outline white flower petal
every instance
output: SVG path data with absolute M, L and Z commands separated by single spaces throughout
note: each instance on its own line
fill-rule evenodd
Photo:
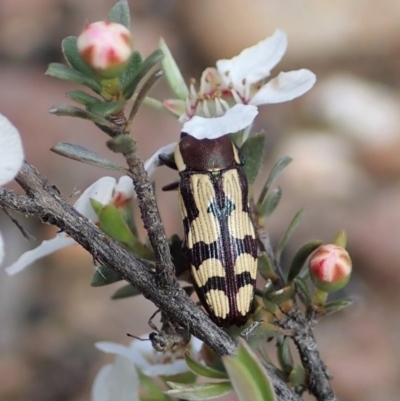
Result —
M 0 234 L 0 264 L 1 264 L 4 258 L 4 246 L 3 239 L 1 233 Z
M 163 376 L 172 376 L 184 373 L 190 370 L 189 369 L 184 359 L 178 359 L 174 361 L 166 363 L 162 363 L 151 365 L 146 366 L 141 369 L 144 374 L 150 377 Z M 166 357 L 166 355 L 163 356 Z
M 120 356 L 117 356 L 114 364 L 110 364 L 103 367 L 98 373 L 94 381 L 91 393 L 91 397 L 92 401 L 139 401 L 139 378 L 134 365 L 128 360 Z
M 122 194 L 124 199 L 130 199 L 134 197 L 135 192 L 132 179 L 128 176 L 121 176 L 118 181 L 114 189 L 114 197 Z
M 0 114 L 0 185 L 3 185 L 12 180 L 17 174 L 23 162 L 24 156 L 21 139 L 18 131 L 5 116 Z
M 79 211 L 83 215 L 95 223 L 99 220 L 98 219 L 90 203 L 90 199 L 94 199 L 99 202 L 105 205 L 110 203 L 111 199 L 112 201 L 113 192 L 116 186 L 116 179 L 112 177 L 106 177 L 101 178 L 94 183 L 86 189 L 74 204 L 75 209 Z
M 98 219 L 90 203 L 90 199 L 92 198 L 104 204 L 108 204 L 112 198 L 113 191 L 116 185 L 116 181 L 115 178 L 109 177 L 103 177 L 97 181 L 86 189 L 75 203 L 74 206 L 80 213 L 95 223 L 99 220 Z M 53 239 L 44 241 L 36 248 L 21 255 L 17 261 L 5 269 L 8 274 L 12 275 L 19 272 L 29 265 L 33 263 L 37 260 L 54 252 L 72 245 L 76 243 L 73 239 L 63 232 L 56 235 Z
M 100 342 L 96 342 L 95 345 L 96 348 L 106 353 L 109 353 L 117 355 L 125 356 L 129 354 L 129 347 L 128 347 L 124 345 L 112 342 L 102 341 Z
M 151 177 L 155 170 L 159 165 L 159 160 L 158 156 L 161 154 L 168 154 L 173 152 L 177 144 L 177 142 L 173 142 L 158 149 L 150 158 L 145 161 L 144 166 L 144 167 L 147 172 L 149 177 Z
M 216 63 L 219 73 L 227 86 L 231 82 L 236 90 L 242 94 L 243 81 L 245 80 L 247 84 L 253 84 L 269 76 L 272 68 L 280 61 L 286 50 L 287 46 L 287 37 L 285 32 L 277 29 L 271 37 L 264 39 L 254 46 L 244 49 L 239 55 L 234 57 L 230 60 L 220 60 Z
M 296 71 L 286 72 L 282 72 L 276 77 L 272 79 L 262 87 L 259 90 L 251 99 L 250 104 L 257 105 L 277 103 L 288 101 L 300 96 L 312 88 L 316 81 L 316 75 L 307 69 L 302 69 Z
M 64 233 L 63 232 L 56 235 L 53 239 L 49 240 L 45 240 L 36 248 L 27 252 L 23 253 L 18 260 L 8 267 L 5 270 L 10 276 L 19 272 L 39 259 L 44 257 L 54 252 L 72 245 L 75 244 L 75 241 Z
M 215 139 L 227 134 L 235 133 L 251 125 L 258 112 L 257 107 L 252 105 L 236 104 L 221 117 L 207 118 L 196 116 L 193 117 L 183 125 L 182 131 L 200 140 L 203 139 Z

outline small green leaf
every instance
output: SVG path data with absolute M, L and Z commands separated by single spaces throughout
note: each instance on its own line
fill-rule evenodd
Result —
M 67 91 L 66 95 L 77 102 L 82 104 L 86 106 L 90 106 L 101 102 L 102 101 L 98 98 L 90 95 L 85 92 L 78 90 L 72 90 L 68 92 Z
M 201 376 L 209 378 L 218 379 L 227 379 L 228 377 L 226 373 L 212 368 L 202 364 L 193 358 L 193 357 L 189 351 L 185 351 L 185 360 L 188 366 L 191 370 L 194 373 Z
M 164 70 L 166 79 L 170 87 L 177 99 L 186 100 L 189 96 L 189 91 L 184 79 L 178 66 L 168 46 L 162 37 L 159 43 L 159 47 L 162 51 L 165 57 L 163 59 L 161 63 Z
M 306 381 L 306 373 L 303 367 L 299 365 L 296 365 L 290 373 L 289 378 L 290 384 L 291 382 L 294 387 L 296 387 L 300 385 L 304 385 Z
M 100 116 L 89 111 L 77 107 L 64 104 L 58 104 L 60 105 L 55 105 L 48 111 L 52 114 L 59 116 L 68 116 L 72 117 L 85 119 L 93 122 L 96 124 L 106 127 L 110 129 L 115 129 L 116 126 L 111 122 Z
M 240 401 L 277 401 L 273 386 L 267 373 L 262 365 L 256 356 L 242 339 L 239 339 L 239 343 L 238 352 L 236 357 L 227 356 L 223 356 L 222 359 L 231 381 L 233 387 Z
M 141 390 L 140 401 L 172 401 L 172 399 L 166 395 L 156 382 L 149 377 L 145 375 L 138 368 L 137 370 L 140 380 Z
M 112 295 L 111 299 L 113 299 L 113 300 L 126 298 L 139 295 L 141 294 L 140 290 L 130 284 L 128 284 L 120 288 Z
M 303 304 L 307 307 L 311 305 L 312 303 L 312 298 L 306 283 L 304 279 L 298 276 L 293 281 L 297 290 L 297 293 L 299 297 Z
M 301 209 L 294 217 L 291 222 L 288 228 L 284 234 L 279 242 L 275 252 L 275 257 L 278 262 L 280 261 L 280 257 L 283 250 L 286 246 L 292 235 L 294 231 L 298 225 L 304 213 L 304 209 Z
M 124 101 L 116 101 L 114 102 L 103 102 L 94 104 L 89 107 L 90 111 L 101 116 L 106 117 L 112 114 L 114 114 L 120 111 L 124 108 L 126 102 Z
M 260 217 L 261 215 L 264 219 L 271 215 L 278 205 L 280 201 L 282 194 L 282 190 L 278 187 L 271 193 L 267 195 L 263 202 L 260 206 L 258 206 Z
M 323 307 L 323 309 L 321 313 L 321 315 L 326 315 L 334 313 L 344 309 L 345 308 L 353 304 L 353 300 L 349 298 L 344 298 L 342 299 L 326 303 Z
M 258 270 L 262 277 L 266 280 L 272 280 L 270 281 L 275 282 L 279 279 L 275 271 L 271 261 L 269 257 L 266 253 L 263 253 L 262 255 L 258 257 Z
M 293 286 L 287 286 L 274 292 L 269 294 L 268 295 L 269 300 L 278 305 L 280 305 L 290 299 L 292 299 L 294 294 L 294 290 Z
M 255 346 L 261 342 L 264 343 L 267 339 L 281 335 L 282 335 L 282 330 L 280 327 L 265 320 L 261 321 L 263 322 L 258 321 L 253 323 L 258 323 L 254 329 L 247 333 L 246 332 L 241 334 L 242 338 L 248 339 L 248 342 L 252 347 Z M 264 311 L 264 317 L 265 315 L 265 309 Z
M 74 69 L 78 71 L 88 77 L 95 79 L 93 72 L 90 68 L 84 61 L 81 57 L 78 51 L 77 46 L 77 36 L 69 36 L 62 41 L 62 51 L 65 58 L 69 65 Z
M 262 164 L 263 154 L 264 153 L 265 135 L 263 134 L 257 134 L 248 138 L 245 142 L 241 148 L 241 152 L 245 158 L 245 163 L 243 167 L 245 173 L 250 184 L 254 183 L 259 173 Z
M 125 245 L 136 255 L 144 259 L 151 258 L 152 254 L 148 247 L 141 243 L 138 238 L 136 238 L 130 230 L 126 222 L 123 218 L 120 211 L 114 205 L 106 205 L 98 212 L 99 224 L 99 228 L 104 232 L 117 241 Z
M 104 158 L 100 155 L 94 152 L 79 145 L 67 143 L 60 143 L 49 149 L 53 152 L 60 155 L 68 158 L 74 160 L 90 165 L 110 170 L 117 171 L 122 171 L 126 172 L 126 168 L 123 167 L 111 161 Z
M 95 272 L 92 277 L 92 279 L 90 285 L 93 287 L 98 287 L 103 286 L 117 282 L 122 280 L 121 276 L 114 270 L 110 268 L 106 265 L 102 265 L 98 267 L 97 267 Z
M 301 247 L 294 257 L 289 270 L 287 281 L 290 284 L 300 273 L 307 259 L 315 249 L 316 249 L 323 243 L 320 239 L 315 241 L 308 242 L 308 243 Z
M 130 29 L 130 13 L 129 6 L 127 0 L 119 0 L 111 9 L 107 17 L 108 20 L 114 22 L 118 23 L 125 26 L 126 28 Z
M 341 230 L 336 236 L 333 242 L 333 244 L 335 244 L 345 249 L 347 244 L 347 235 L 345 231 L 343 230 Z
M 90 197 L 90 202 L 92 207 L 96 214 L 97 215 L 98 215 L 100 211 L 104 206 L 105 205 L 95 199 L 91 198 Z
M 223 381 L 216 383 L 192 384 L 185 385 L 171 382 L 166 383 L 173 389 L 165 391 L 167 395 L 186 400 L 207 400 L 217 398 L 227 394 L 232 391 L 232 387 L 229 381 Z
M 293 359 L 289 345 L 289 338 L 285 336 L 280 336 L 282 337 L 278 338 L 277 344 L 278 352 L 278 358 L 280 365 L 284 372 L 289 373 L 293 370 L 293 368 L 294 364 Z
M 143 61 L 143 58 L 140 52 L 136 51 L 134 51 L 131 56 L 127 65 L 122 73 L 119 77 L 120 84 L 123 92 L 126 85 L 129 81 L 131 77 L 137 70 L 140 66 Z
M 122 90 L 125 99 L 129 99 L 132 96 L 140 82 L 144 77 L 155 65 L 161 61 L 164 56 L 161 50 L 157 48 L 151 55 L 147 57 L 130 77 L 126 82 Z
M 280 159 L 279 159 L 272 169 L 259 197 L 258 202 L 258 204 L 262 204 L 272 184 L 275 180 L 279 174 L 292 160 L 292 158 L 286 156 Z
M 102 88 L 100 82 L 99 82 L 93 78 L 86 75 L 66 65 L 58 63 L 50 63 L 45 75 L 49 76 L 63 80 L 81 84 L 88 87 L 97 93 L 100 93 Z

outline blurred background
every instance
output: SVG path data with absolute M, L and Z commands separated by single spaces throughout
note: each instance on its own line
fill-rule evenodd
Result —
M 317 84 L 309 93 L 292 102 L 262 107 L 256 125 L 268 132 L 265 171 L 255 188 L 256 194 L 273 164 L 282 156 L 289 155 L 295 160 L 280 176 L 278 184 L 283 189 L 283 200 L 268 222 L 268 230 L 275 245 L 295 213 L 304 206 L 306 213 L 284 256 L 288 262 L 295 251 L 308 240 L 320 238 L 329 243 L 340 229 L 346 229 L 349 236 L 348 247 L 354 261 L 354 273 L 345 295 L 353 295 L 356 303 L 347 310 L 321 320 L 315 330 L 322 357 L 334 378 L 333 386 L 341 401 L 399 401 L 400 384 L 400 204 L 400 2 L 396 0 L 254 0 L 247 2 L 236 0 L 130 0 L 135 47 L 147 56 L 156 48 L 160 35 L 166 39 L 186 78 L 199 78 L 202 70 L 222 58 L 229 58 L 281 28 L 288 33 L 289 49 L 273 74 L 307 67 L 317 74 Z M 97 371 L 109 358 L 93 347 L 94 342 L 101 340 L 129 343 L 126 332 L 140 335 L 149 331 L 147 320 L 156 307 L 142 297 L 110 302 L 110 296 L 121 284 L 98 288 L 88 286 L 94 270 L 90 256 L 77 245 L 44 259 L 11 278 L 0 270 L 0 401 L 88 401 L 92 381 Z M 85 22 L 104 19 L 114 0 L 0 0 L 0 109 L 19 129 L 22 135 L 27 159 L 69 198 L 76 189 L 82 190 L 107 172 L 68 160 L 49 152 L 50 147 L 61 141 L 77 143 L 118 161 L 107 149 L 103 133 L 86 121 L 50 115 L 47 111 L 54 103 L 71 102 L 63 95 L 72 85 L 43 76 L 49 62 L 62 62 L 60 43 L 65 36 L 80 34 Z M 144 159 L 161 146 L 178 138 L 180 126 L 172 117 L 143 107 L 132 126 Z M 0 214 L 0 225 L 6 244 L 6 267 L 26 250 L 53 236 L 56 230 L 33 219 L 17 218 L 35 235 L 36 241 L 27 242 L 6 216 Z M 159 205 L 168 235 L 182 230 L 175 192 L 163 195 Z M 176 178 L 175 172 L 160 168 L 155 177 L 157 189 Z M 173 96 L 163 83 L 153 91 L 154 98 L 163 99 Z

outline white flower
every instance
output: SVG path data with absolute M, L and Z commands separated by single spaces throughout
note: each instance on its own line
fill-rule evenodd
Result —
M 21 139 L 18 131 L 5 116 L 0 114 L 0 186 L 4 185 L 13 179 L 17 174 L 21 167 L 24 157 Z M 2 237 L 0 232 L 0 265 L 4 258 L 4 246 Z
M 1 186 L 12 180 L 17 174 L 23 162 L 24 156 L 21 139 L 18 131 L 5 116 L 0 114 L 0 186 Z
M 132 198 L 133 190 L 133 185 L 132 180 L 128 177 L 124 176 L 119 179 L 118 185 L 115 178 L 111 177 L 103 177 L 86 189 L 75 203 L 74 206 L 76 210 L 96 224 L 98 222 L 98 218 L 91 205 L 90 199 L 93 199 L 103 204 L 113 204 L 117 207 L 125 203 L 126 200 Z M 60 232 L 53 239 L 44 241 L 36 248 L 22 254 L 18 260 L 10 266 L 6 268 L 6 272 L 11 275 L 16 274 L 35 261 L 56 251 L 77 243 L 64 232 Z
M 175 99 L 164 100 L 164 106 L 173 113 L 179 116 L 179 120 L 183 123 L 193 120 L 194 116 L 200 116 L 194 120 L 200 125 L 210 124 L 209 136 L 212 132 L 213 124 L 211 117 L 220 117 L 225 115 L 232 105 L 236 104 L 257 106 L 288 101 L 300 96 L 309 90 L 314 84 L 316 80 L 315 74 L 308 70 L 304 69 L 288 72 L 282 72 L 275 78 L 267 80 L 271 73 L 271 69 L 280 61 L 286 50 L 287 46 L 286 33 L 277 29 L 273 35 L 253 46 L 244 50 L 238 55 L 229 60 L 218 60 L 215 68 L 207 68 L 201 76 L 200 89 L 197 93 L 193 81 L 190 85 L 190 94 L 186 101 Z M 226 121 L 220 120 L 226 127 L 235 125 Z M 206 138 L 206 128 L 201 129 Z M 249 108 L 249 115 L 254 112 Z M 191 129 L 196 124 L 192 122 Z M 184 125 L 183 131 L 187 132 Z M 186 110 L 182 113 L 184 106 Z M 230 117 L 234 116 L 233 112 Z
M 219 117 L 209 118 L 198 116 L 194 116 L 188 121 L 183 124 L 182 132 L 186 133 L 200 140 L 203 139 L 215 139 L 224 135 L 237 132 L 251 125 L 255 117 L 258 113 L 257 107 L 250 105 L 236 104 L 223 115 Z
M 91 391 L 91 401 L 139 401 L 139 378 L 135 366 L 127 359 L 121 356 L 117 355 L 113 364 L 109 364 L 102 367 L 96 376 Z
M 129 347 L 119 344 L 111 342 L 98 342 L 94 345 L 103 352 L 110 353 L 122 356 L 130 361 L 142 371 L 146 375 L 151 377 L 158 376 L 174 376 L 188 371 L 189 369 L 184 359 L 184 350 L 178 350 L 174 352 L 167 352 L 163 353 L 155 351 L 150 341 L 133 340 Z M 194 358 L 200 359 L 200 352 L 203 342 L 192 336 L 192 338 L 188 346 L 190 351 Z M 142 338 L 148 338 L 147 334 Z

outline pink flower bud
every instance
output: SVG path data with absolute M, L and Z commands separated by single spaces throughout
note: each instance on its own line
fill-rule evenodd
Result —
M 77 43 L 78 52 L 86 63 L 92 69 L 102 78 L 112 78 L 118 76 L 124 69 L 132 53 L 132 39 L 130 31 L 124 26 L 120 24 L 108 21 L 101 21 L 93 23 L 87 24 L 85 28 L 78 38 Z
M 348 283 L 352 269 L 352 263 L 348 252 L 343 248 L 337 245 L 331 244 L 320 246 L 312 255 L 309 262 L 309 268 L 311 279 L 317 288 L 328 293 L 336 291 L 342 288 Z

